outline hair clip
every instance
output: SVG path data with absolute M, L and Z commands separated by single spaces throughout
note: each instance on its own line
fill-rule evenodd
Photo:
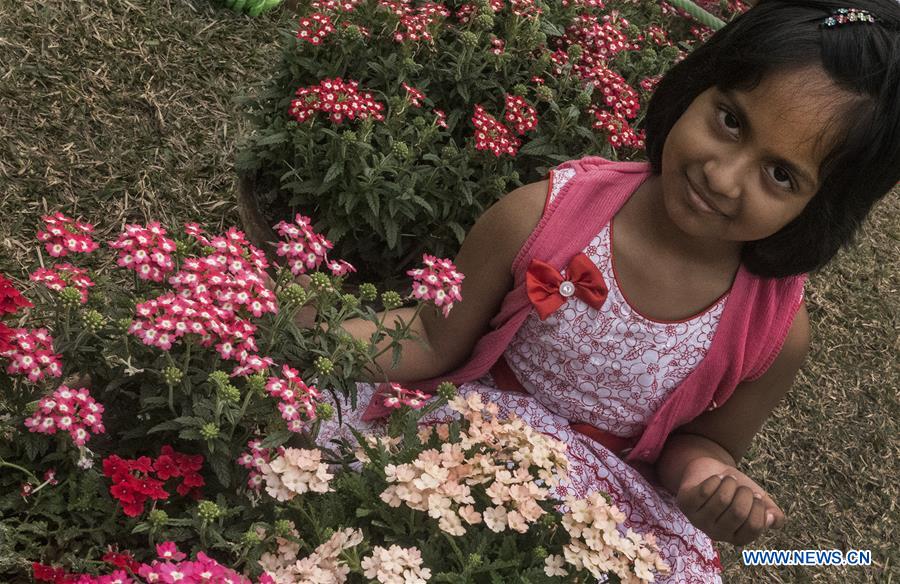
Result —
M 863 9 L 849 8 L 839 8 L 831 12 L 831 16 L 827 17 L 820 25 L 827 28 L 835 27 L 843 24 L 855 22 L 866 22 L 873 23 L 877 21 L 871 13 Z

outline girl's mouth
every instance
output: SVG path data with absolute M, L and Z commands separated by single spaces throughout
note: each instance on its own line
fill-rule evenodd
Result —
M 689 204 L 697 210 L 704 213 L 725 217 L 727 217 L 727 215 L 714 206 L 705 198 L 695 189 L 691 180 L 686 178 Z

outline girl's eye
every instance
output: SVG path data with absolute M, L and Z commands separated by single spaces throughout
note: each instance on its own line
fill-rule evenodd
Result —
M 718 111 L 718 117 L 721 124 L 726 128 L 730 130 L 736 130 L 740 128 L 740 124 L 737 118 L 733 113 L 728 110 L 724 108 L 720 107 Z
M 769 174 L 778 185 L 788 190 L 793 190 L 793 184 L 790 173 L 782 167 L 774 166 Z

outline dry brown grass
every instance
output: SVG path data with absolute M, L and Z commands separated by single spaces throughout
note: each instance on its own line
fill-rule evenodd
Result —
M 234 156 L 237 135 L 244 130 L 232 98 L 263 77 L 278 56 L 276 24 L 288 18 L 282 11 L 254 20 L 217 9 L 205 0 L 105 0 L 22 3 L 0 0 L 0 251 L 0 270 L 20 278 L 35 260 L 32 239 L 40 213 L 59 208 L 99 223 L 107 235 L 126 222 L 154 218 L 171 224 L 192 218 L 213 226 L 236 222 Z M 753 545 L 771 549 L 852 548 L 872 550 L 876 565 L 870 568 L 743 568 L 733 547 L 721 546 L 727 582 L 893 582 L 898 574 L 897 542 L 900 442 L 898 435 L 900 368 L 897 363 L 900 310 L 900 202 L 895 194 L 878 207 L 858 246 L 813 278 L 807 291 L 814 335 L 813 351 L 794 389 L 756 440 L 745 467 L 782 503 L 790 519 L 786 529 Z

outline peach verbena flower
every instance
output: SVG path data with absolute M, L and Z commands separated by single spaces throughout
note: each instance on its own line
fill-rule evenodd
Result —
M 364 571 L 363 574 L 366 578 L 373 579 L 382 584 L 424 584 L 430 579 L 431 570 L 422 566 L 423 560 L 420 552 L 416 547 L 404 548 L 392 544 L 390 548 L 375 546 L 371 555 L 362 559 L 361 566 Z
M 260 462 L 259 467 L 266 483 L 266 490 L 268 494 L 277 500 L 282 502 L 292 500 L 296 495 L 308 492 L 326 493 L 331 491 L 329 482 L 334 476 L 328 473 L 328 466 L 321 461 L 321 451 L 317 449 L 310 450 L 291 448 L 286 448 L 281 454 L 269 462 Z
M 652 533 L 642 536 L 628 529 L 623 537 L 617 526 L 625 520 L 625 516 L 600 493 L 593 493 L 586 499 L 567 498 L 564 503 L 568 509 L 563 515 L 562 524 L 571 537 L 571 541 L 563 547 L 563 554 L 567 563 L 578 569 L 586 569 L 595 577 L 605 576 L 609 572 L 613 572 L 624 582 L 654 582 L 653 570 L 664 575 L 669 574 L 670 568 L 660 557 Z M 559 570 L 558 561 L 554 559 L 553 570 Z M 547 564 L 544 571 L 551 567 Z
M 344 584 L 351 569 L 340 558 L 344 552 L 360 544 L 363 540 L 362 531 L 346 528 L 333 534 L 329 540 L 319 546 L 308 556 L 301 559 L 297 557 L 300 547 L 298 543 L 284 538 L 278 538 L 279 547 L 277 553 L 264 553 L 259 563 L 272 584 L 294 584 L 298 582 L 313 582 L 317 584 Z M 294 530 L 292 540 L 299 540 L 299 534 Z
M 450 404 L 451 409 L 461 414 L 465 422 L 457 443 L 448 443 L 449 428 L 445 423 L 423 428 L 419 437 L 425 444 L 434 432 L 444 441 L 439 450 L 433 448 L 423 451 L 412 463 L 385 466 L 386 479 L 390 485 L 381 495 L 382 500 L 395 507 L 402 505 L 425 512 L 438 521 L 438 527 L 449 534 L 459 536 L 467 533 L 464 524 L 485 523 L 489 529 L 498 532 L 510 529 L 523 533 L 546 512 L 541 503 L 549 501 L 549 486 L 555 485 L 567 466 L 564 443 L 536 432 L 518 418 L 498 420 L 496 404 L 484 404 L 476 393 L 467 398 L 457 397 Z M 475 488 L 483 490 L 493 505 L 478 509 L 472 492 Z

